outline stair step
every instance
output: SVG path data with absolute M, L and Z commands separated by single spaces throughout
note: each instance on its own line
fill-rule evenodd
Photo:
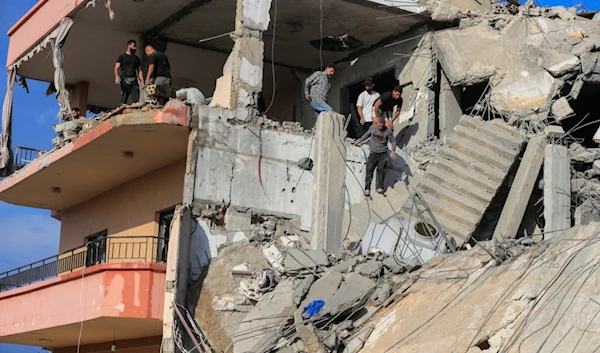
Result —
M 468 116 L 464 116 L 460 119 L 459 125 L 466 127 L 504 144 L 515 150 L 519 150 L 520 151 L 524 142 L 522 135 L 515 130 L 515 134 L 510 134 L 500 127 L 496 127 L 489 123 L 484 123 L 476 118 Z
M 488 203 L 469 198 L 464 195 L 450 189 L 444 187 L 439 184 L 432 181 L 425 177 L 418 185 L 417 188 L 428 194 L 444 201 L 476 216 L 479 218 L 483 216 L 484 211 L 487 209 Z
M 514 160 L 511 160 L 501 155 L 485 150 L 481 147 L 463 138 L 457 136 L 453 134 L 448 141 L 448 146 L 463 153 L 480 162 L 494 167 L 503 171 L 508 171 Z
M 482 203 L 490 203 L 495 194 L 472 183 L 455 175 L 452 175 L 439 168 L 429 168 L 425 177 L 426 178 L 439 185 L 464 195 L 472 199 Z
M 458 223 L 466 225 L 464 227 L 474 226 L 478 224 L 481 217 L 480 217 L 455 206 L 443 200 L 439 199 L 432 195 L 425 193 L 421 193 L 423 198 L 435 216 L 437 217 L 438 214 L 453 220 Z
M 509 160 L 513 158 L 518 151 L 498 141 L 472 129 L 463 126 L 457 125 L 452 133 L 459 136 L 493 153 L 499 154 L 504 158 Z
M 445 156 L 440 156 L 427 168 L 437 167 L 443 170 L 449 174 L 457 176 L 458 178 L 466 181 L 492 193 L 495 193 L 496 189 L 496 185 L 501 185 L 502 181 L 497 173 L 490 171 L 484 171 L 476 167 L 476 164 L 470 164 L 463 159 L 453 158 L 449 158 Z
M 417 187 L 418 189 L 422 189 L 428 193 L 436 196 L 447 202 L 459 207 L 480 217 L 483 215 L 483 210 L 487 209 L 489 202 L 481 199 L 481 197 L 470 197 L 471 193 L 463 193 L 446 186 L 446 185 L 451 184 L 443 182 L 443 184 L 434 179 L 431 175 L 421 181 Z
M 507 124 L 504 120 L 500 119 L 492 119 L 487 123 L 496 128 L 497 128 L 501 129 L 507 133 L 516 137 L 517 136 L 521 136 L 522 139 L 522 137 L 521 132 L 516 128 L 512 126 Z

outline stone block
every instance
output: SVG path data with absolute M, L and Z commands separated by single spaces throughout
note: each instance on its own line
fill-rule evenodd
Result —
M 225 216 L 225 229 L 229 231 L 240 231 L 245 232 L 251 230 L 251 214 L 248 212 L 240 212 L 231 207 L 227 209 Z
M 346 274 L 345 280 L 335 294 L 327 299 L 324 299 L 325 303 L 319 315 L 335 315 L 339 313 L 354 309 L 364 304 L 364 303 L 369 297 L 372 291 L 375 287 L 375 282 L 370 279 L 355 273 Z
M 304 250 L 297 248 L 287 250 L 284 262 L 285 273 L 296 273 L 300 271 L 309 269 L 314 270 L 327 266 L 329 262 L 327 255 L 323 250 Z
M 302 311 L 304 307 L 314 300 L 322 300 L 326 302 L 329 298 L 335 294 L 343 280 L 343 274 L 333 271 L 329 271 L 322 277 L 315 282 L 311 287 L 306 297 L 302 302 L 300 306 L 300 311 Z
M 551 109 L 552 114 L 556 121 L 560 121 L 565 118 L 572 116 L 574 114 L 574 110 L 571 107 L 566 97 L 562 97 L 553 103 Z
M 300 282 L 294 290 L 292 297 L 293 297 L 293 302 L 297 305 L 299 305 L 302 301 L 310 289 L 316 278 L 312 275 L 310 275 L 301 280 Z
M 347 260 L 343 261 L 336 265 L 328 269 L 331 271 L 335 271 L 337 272 L 344 273 L 349 272 L 353 267 L 357 265 L 359 261 L 355 258 L 354 257 Z
M 357 272 L 366 277 L 375 278 L 381 277 L 383 265 L 381 261 L 371 260 L 356 267 L 356 272 Z
M 564 134 L 565 133 L 563 128 L 561 127 L 563 126 L 555 125 L 548 125 L 544 130 L 544 132 L 545 136 L 552 139 L 556 139 L 561 138 Z
M 545 147 L 544 170 L 544 210 L 545 226 L 544 230 L 548 235 L 548 237 L 557 236 L 556 232 L 565 230 L 571 227 L 571 184 L 570 161 L 567 147 L 559 145 L 549 145 Z

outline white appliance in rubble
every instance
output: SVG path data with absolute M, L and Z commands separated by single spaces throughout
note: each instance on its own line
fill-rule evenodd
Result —
M 384 223 L 371 223 L 368 228 L 363 238 L 362 245 L 362 253 L 365 254 L 374 247 L 380 249 L 390 256 L 393 256 L 399 259 L 409 259 L 414 258 L 423 263 L 439 255 L 450 252 L 450 248 L 456 248 L 456 244 L 454 240 L 451 236 L 442 234 L 433 224 L 417 219 L 413 219 L 409 221 L 404 221 L 397 218 L 393 218 Z

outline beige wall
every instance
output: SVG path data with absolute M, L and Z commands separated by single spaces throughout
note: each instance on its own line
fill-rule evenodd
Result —
M 59 251 L 63 252 L 84 245 L 86 237 L 107 229 L 109 236 L 156 236 L 158 231 L 157 212 L 170 208 L 182 202 L 185 167 L 185 160 L 181 160 L 117 187 L 61 213 L 61 231 Z

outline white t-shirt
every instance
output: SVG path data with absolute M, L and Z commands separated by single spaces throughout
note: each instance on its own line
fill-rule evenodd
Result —
M 357 102 L 357 107 L 362 107 L 363 116 L 366 122 L 372 122 L 372 118 L 374 114 L 373 106 L 376 101 L 380 96 L 379 92 L 373 91 L 369 94 L 365 89 L 359 96 Z

